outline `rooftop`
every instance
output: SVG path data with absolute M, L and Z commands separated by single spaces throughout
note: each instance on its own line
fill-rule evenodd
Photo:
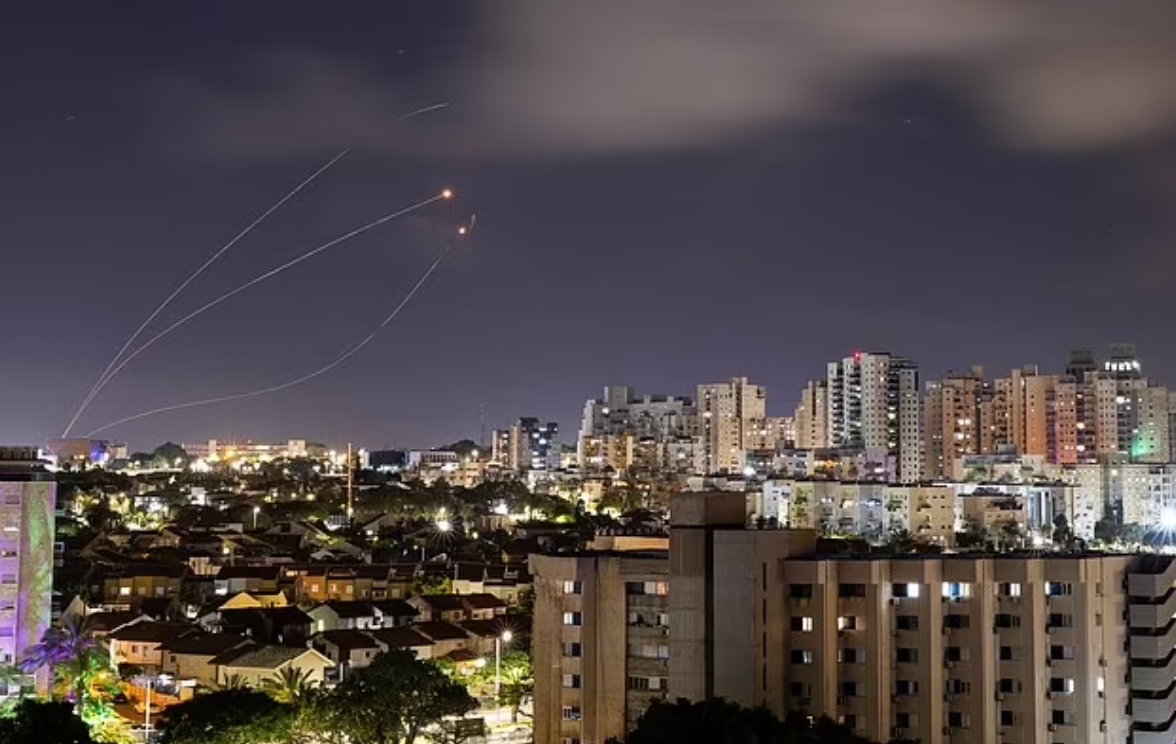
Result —
M 276 645 L 259 646 L 255 645 L 247 645 L 237 648 L 231 649 L 211 659 L 208 663 L 215 666 L 228 666 L 242 668 L 268 669 L 275 670 L 307 653 L 313 653 L 311 649 Z

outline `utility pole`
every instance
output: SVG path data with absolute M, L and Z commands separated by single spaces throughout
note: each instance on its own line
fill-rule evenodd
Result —
M 352 519 L 354 510 L 354 489 L 353 466 L 353 455 L 352 444 L 348 442 L 346 459 L 347 475 L 347 516 L 349 523 Z

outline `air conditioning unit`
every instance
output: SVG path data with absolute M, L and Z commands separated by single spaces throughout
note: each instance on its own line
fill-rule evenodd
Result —
M 845 695 L 839 695 L 837 698 L 837 704 L 842 705 L 847 705 L 849 702 L 849 697 Z
M 1053 723 L 1049 723 L 1048 725 L 1047 723 L 1047 729 L 1048 731 L 1053 732 L 1057 730 L 1057 725 Z
M 900 603 L 900 599 L 898 598 L 891 598 L 890 600 L 890 604 L 894 606 L 898 606 Z
M 1003 701 L 1007 698 L 1006 697 L 1005 693 L 1001 692 L 998 691 L 995 695 L 995 699 L 998 701 Z

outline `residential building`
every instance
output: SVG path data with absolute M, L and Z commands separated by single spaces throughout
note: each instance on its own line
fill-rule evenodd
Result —
M 440 657 L 434 655 L 434 642 L 429 638 L 411 627 L 398 627 L 394 628 L 380 628 L 366 633 L 378 642 L 382 650 L 395 649 L 411 650 L 419 659 L 430 659 Z
M 162 667 L 163 652 L 161 647 L 169 640 L 189 634 L 201 634 L 200 630 L 193 625 L 149 621 L 130 624 L 113 631 L 107 637 L 111 659 L 117 665 L 127 665 L 160 671 Z
M 746 377 L 737 377 L 721 383 L 698 386 L 697 408 L 699 419 L 698 449 L 696 453 L 695 470 L 698 474 L 739 473 L 744 469 L 746 453 L 751 449 L 752 437 L 756 424 L 766 418 L 766 388 L 751 384 Z
M 1168 413 L 1169 451 L 1168 462 L 1176 462 L 1176 390 L 1169 390 L 1168 395 Z
M 1171 391 L 1146 379 L 1132 344 L 1113 344 L 1106 362 L 1092 370 L 1089 364 L 1070 364 L 1084 374 L 1076 380 L 1076 425 L 1079 429 L 1079 462 L 1115 462 L 1162 463 L 1170 460 L 1172 455 L 1172 428 Z
M 273 594 L 278 591 L 281 574 L 281 568 L 277 566 L 266 566 L 230 565 L 221 567 L 214 578 L 215 593 L 219 595 L 228 595 L 243 592 L 254 594 Z
M 638 396 L 633 387 L 611 386 L 605 388 L 602 398 L 587 401 L 584 406 L 579 433 L 580 464 L 585 465 L 583 446 L 586 441 L 630 436 L 635 441 L 647 440 L 659 443 L 681 438 L 690 438 L 696 434 L 697 418 L 693 402 L 688 398 L 664 395 L 650 395 Z
M 181 681 L 192 681 L 197 685 L 209 688 L 215 686 L 217 679 L 216 669 L 211 663 L 213 659 L 230 650 L 252 643 L 247 637 L 233 634 L 221 633 L 214 634 L 197 631 L 170 638 L 159 644 L 160 666 L 162 673 L 170 675 Z
M 408 602 L 417 612 L 422 621 L 436 621 L 459 622 L 467 620 L 488 620 L 506 613 L 506 603 L 499 598 L 487 593 L 478 594 L 421 595 L 410 598 Z
M 847 555 L 820 554 L 812 531 L 746 529 L 743 503 L 733 494 L 677 495 L 671 511 L 669 696 L 698 700 L 720 697 L 745 706 L 765 706 L 780 716 L 793 709 L 829 716 L 874 742 L 900 737 L 932 744 L 1027 742 L 1169 742 L 1176 738 L 1176 698 L 1170 694 L 1176 631 L 1170 628 L 1176 567 L 1172 556 L 1024 553 L 1013 554 Z M 620 723 L 619 710 L 610 711 L 614 726 Z
M 827 408 L 829 395 L 827 382 L 823 380 L 808 382 L 801 394 L 801 398 L 794 415 L 795 445 L 797 449 L 808 450 L 828 447 L 830 443 L 828 432 L 828 413 Z
M 178 597 L 188 570 L 185 564 L 145 564 L 129 563 L 118 567 L 104 579 L 104 594 L 106 605 L 113 607 L 130 607 L 146 599 Z
M 535 470 L 558 470 L 561 464 L 560 460 L 562 451 L 559 443 L 558 424 L 552 422 L 540 423 L 539 419 L 532 417 L 523 417 L 507 430 L 497 430 L 493 432 L 491 458 L 494 463 L 508 470 L 519 473 Z
M 666 699 L 668 683 L 669 623 L 667 588 L 669 562 L 665 551 L 591 551 L 574 554 L 530 556 L 535 585 L 535 608 L 532 645 L 535 675 L 533 740 L 537 744 L 603 744 L 609 737 L 623 738 L 652 701 Z
M 923 476 L 928 479 L 951 478 L 958 462 L 968 455 L 989 454 L 991 445 L 985 446 L 984 433 L 989 430 L 982 418 L 983 405 L 987 398 L 988 389 L 981 368 L 975 367 L 970 372 L 950 372 L 944 379 L 927 382 L 924 402 L 925 412 Z
M 52 603 L 55 528 L 56 486 L 53 476 L 37 449 L 32 447 L 2 446 L 0 450 L 0 664 L 15 664 L 26 649 L 37 643 L 49 625 Z M 38 689 L 44 691 L 48 682 L 47 675 L 41 673 L 37 678 Z
M 261 688 L 268 681 L 277 680 L 283 669 L 292 668 L 304 674 L 307 682 L 312 685 L 321 684 L 327 680 L 334 666 L 331 660 L 313 648 L 278 645 L 266 645 L 248 644 L 225 651 L 209 661 L 215 672 L 214 683 L 222 687 L 231 679 L 240 680 L 246 687 Z
M 923 422 L 922 399 L 917 366 L 911 361 L 884 353 L 855 352 L 852 356 L 828 364 L 826 381 L 828 389 L 827 420 L 827 435 L 832 446 L 847 448 L 883 448 L 894 457 L 896 468 L 891 480 L 905 483 L 916 482 L 922 478 L 923 462 Z
M 346 670 L 363 668 L 369 665 L 376 656 L 386 650 L 371 634 L 351 629 L 338 629 L 324 631 L 315 635 L 311 640 L 312 646 L 332 661 L 342 676 L 346 676 Z
M 346 602 L 334 601 L 321 604 L 307 611 L 307 615 L 311 618 L 315 632 L 338 630 L 362 630 L 386 627 L 395 627 L 409 624 L 418 617 L 418 612 L 412 605 L 402 600 L 387 600 L 372 602 L 358 601 Z

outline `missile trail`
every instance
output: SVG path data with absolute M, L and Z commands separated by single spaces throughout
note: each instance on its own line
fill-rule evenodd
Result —
M 126 363 L 119 364 L 120 358 L 149 325 L 172 301 L 210 266 L 234 245 L 246 236 L 274 212 L 350 152 L 349 147 L 338 154 L 292 190 L 223 246 L 190 276 L 167 298 L 153 311 L 124 343 L 118 352 L 110 361 L 103 372 L 87 394 L 66 427 L 62 436 L 67 437 L 98 393 Z M 450 107 L 450 102 L 440 102 L 435 104 L 412 110 L 397 117 L 398 122 Z M 153 340 L 144 346 L 152 344 Z
M 151 346 L 191 320 L 242 292 L 295 266 L 332 247 L 397 218 L 413 212 L 437 201 L 451 198 L 453 192 L 446 190 L 434 196 L 384 216 L 335 238 L 280 265 L 225 293 L 179 319 L 153 336 L 115 366 L 105 380 L 96 388 L 95 395 L 128 364 Z
M 348 154 L 349 149 L 345 149 L 320 167 L 276 202 L 220 248 L 175 289 L 141 324 L 126 340 L 117 353 L 110 361 L 70 420 L 62 435 L 63 438 L 68 437 L 70 432 L 112 372 L 122 356 L 157 316 L 165 309 L 196 279 L 225 253 L 262 223 L 273 213 Z
M 155 408 L 122 418 L 104 425 L 85 435 L 90 438 L 107 430 L 136 420 L 174 411 L 247 399 L 283 391 L 308 382 L 329 372 L 341 365 L 373 341 L 381 331 L 394 321 L 442 263 L 454 246 L 452 240 L 445 249 L 422 275 L 406 295 L 372 332 L 326 365 L 293 380 L 263 388 L 245 392 L 197 400 Z
M 417 109 L 397 117 L 397 120 L 405 120 L 434 111 L 447 108 L 451 105 L 448 101 L 439 103 Z

